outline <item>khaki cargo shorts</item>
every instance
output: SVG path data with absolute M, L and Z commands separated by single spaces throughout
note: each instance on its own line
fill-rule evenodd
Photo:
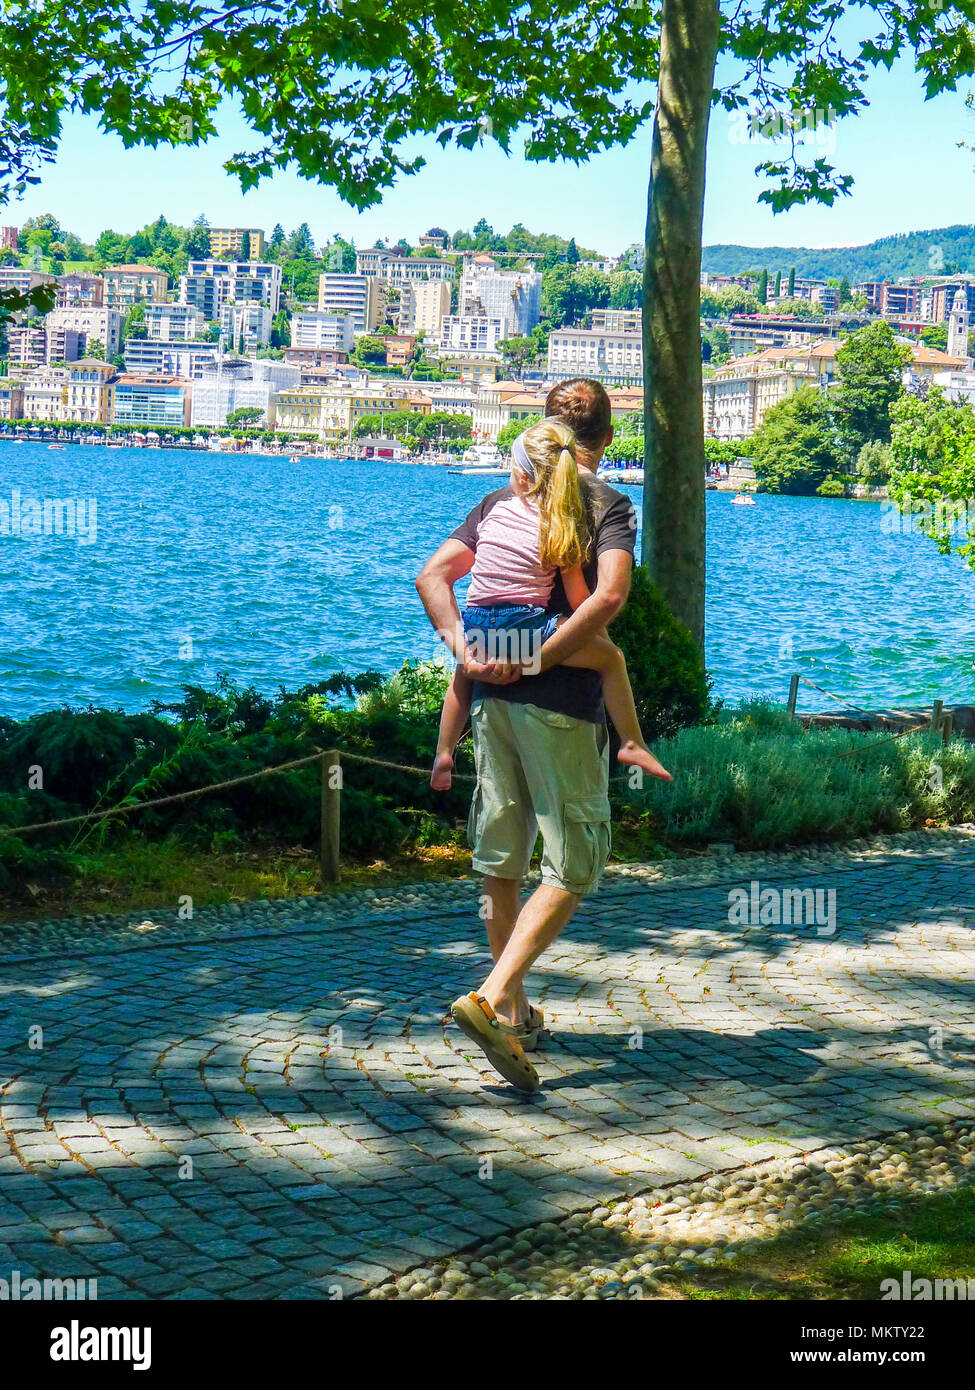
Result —
M 610 809 L 608 797 L 608 735 L 606 727 L 531 705 L 490 698 L 476 700 L 472 707 L 472 729 L 478 781 L 468 822 L 473 868 L 481 874 L 518 880 L 527 873 L 539 830 L 542 836 L 541 881 L 581 897 L 596 888 L 610 851 Z

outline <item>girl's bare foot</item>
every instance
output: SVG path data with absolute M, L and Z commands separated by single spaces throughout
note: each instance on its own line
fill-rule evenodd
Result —
M 444 791 L 451 789 L 452 781 L 453 760 L 450 752 L 437 753 L 434 763 L 430 781 L 433 790 Z
M 622 763 L 637 766 L 653 777 L 666 781 L 673 781 L 673 777 L 662 765 L 647 748 L 632 741 L 627 741 L 621 745 L 618 755 L 618 760 Z

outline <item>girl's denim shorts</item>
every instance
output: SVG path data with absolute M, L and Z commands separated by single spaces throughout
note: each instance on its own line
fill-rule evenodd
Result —
M 508 661 L 530 669 L 537 660 L 542 645 L 551 637 L 558 627 L 559 615 L 549 613 L 542 607 L 524 604 L 469 606 L 464 609 L 461 616 L 466 638 L 477 661 Z

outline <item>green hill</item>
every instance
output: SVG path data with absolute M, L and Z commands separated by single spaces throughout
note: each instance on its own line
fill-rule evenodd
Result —
M 975 224 L 960 224 L 949 227 L 894 235 L 860 246 L 822 248 L 786 247 L 752 247 L 737 245 L 710 245 L 703 248 L 702 268 L 708 272 L 731 274 L 747 269 L 766 267 L 771 271 L 795 267 L 797 276 L 815 278 L 840 278 L 845 274 L 851 281 L 896 279 L 903 277 L 975 272 Z

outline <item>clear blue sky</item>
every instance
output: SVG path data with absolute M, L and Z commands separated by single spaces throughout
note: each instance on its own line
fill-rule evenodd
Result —
M 401 180 L 378 208 L 359 216 L 330 190 L 283 173 L 245 196 L 220 166 L 230 151 L 254 141 L 242 123 L 228 112 L 220 140 L 198 150 L 125 150 L 115 138 L 101 134 L 92 120 L 73 120 L 67 128 L 59 159 L 21 202 L 0 209 L 0 221 L 20 224 L 29 215 L 49 211 L 86 241 L 106 227 L 130 233 L 162 213 L 174 223 L 188 223 L 202 211 L 212 225 L 256 225 L 270 230 L 278 220 L 289 230 L 306 220 L 319 244 L 337 231 L 364 246 L 379 237 L 413 239 L 435 223 L 452 231 L 470 226 L 482 215 L 501 232 L 520 220 L 533 230 L 555 232 L 610 254 L 643 237 L 650 130 L 644 129 L 629 146 L 606 153 L 584 166 L 535 164 L 505 156 L 491 143 L 474 151 L 443 151 L 432 140 L 421 145 L 429 164 L 418 174 Z M 975 156 L 956 147 L 959 139 L 975 140 L 975 118 L 964 109 L 964 91 L 925 103 L 911 66 L 900 65 L 870 81 L 871 108 L 861 117 L 841 123 L 836 130 L 835 164 L 856 177 L 854 193 L 830 208 L 807 207 L 776 216 L 755 201 L 761 185 L 752 172 L 760 158 L 774 157 L 776 148 L 737 143 L 727 114 L 716 110 L 712 118 L 705 242 L 825 246 L 863 243 L 880 236 L 974 220 Z

